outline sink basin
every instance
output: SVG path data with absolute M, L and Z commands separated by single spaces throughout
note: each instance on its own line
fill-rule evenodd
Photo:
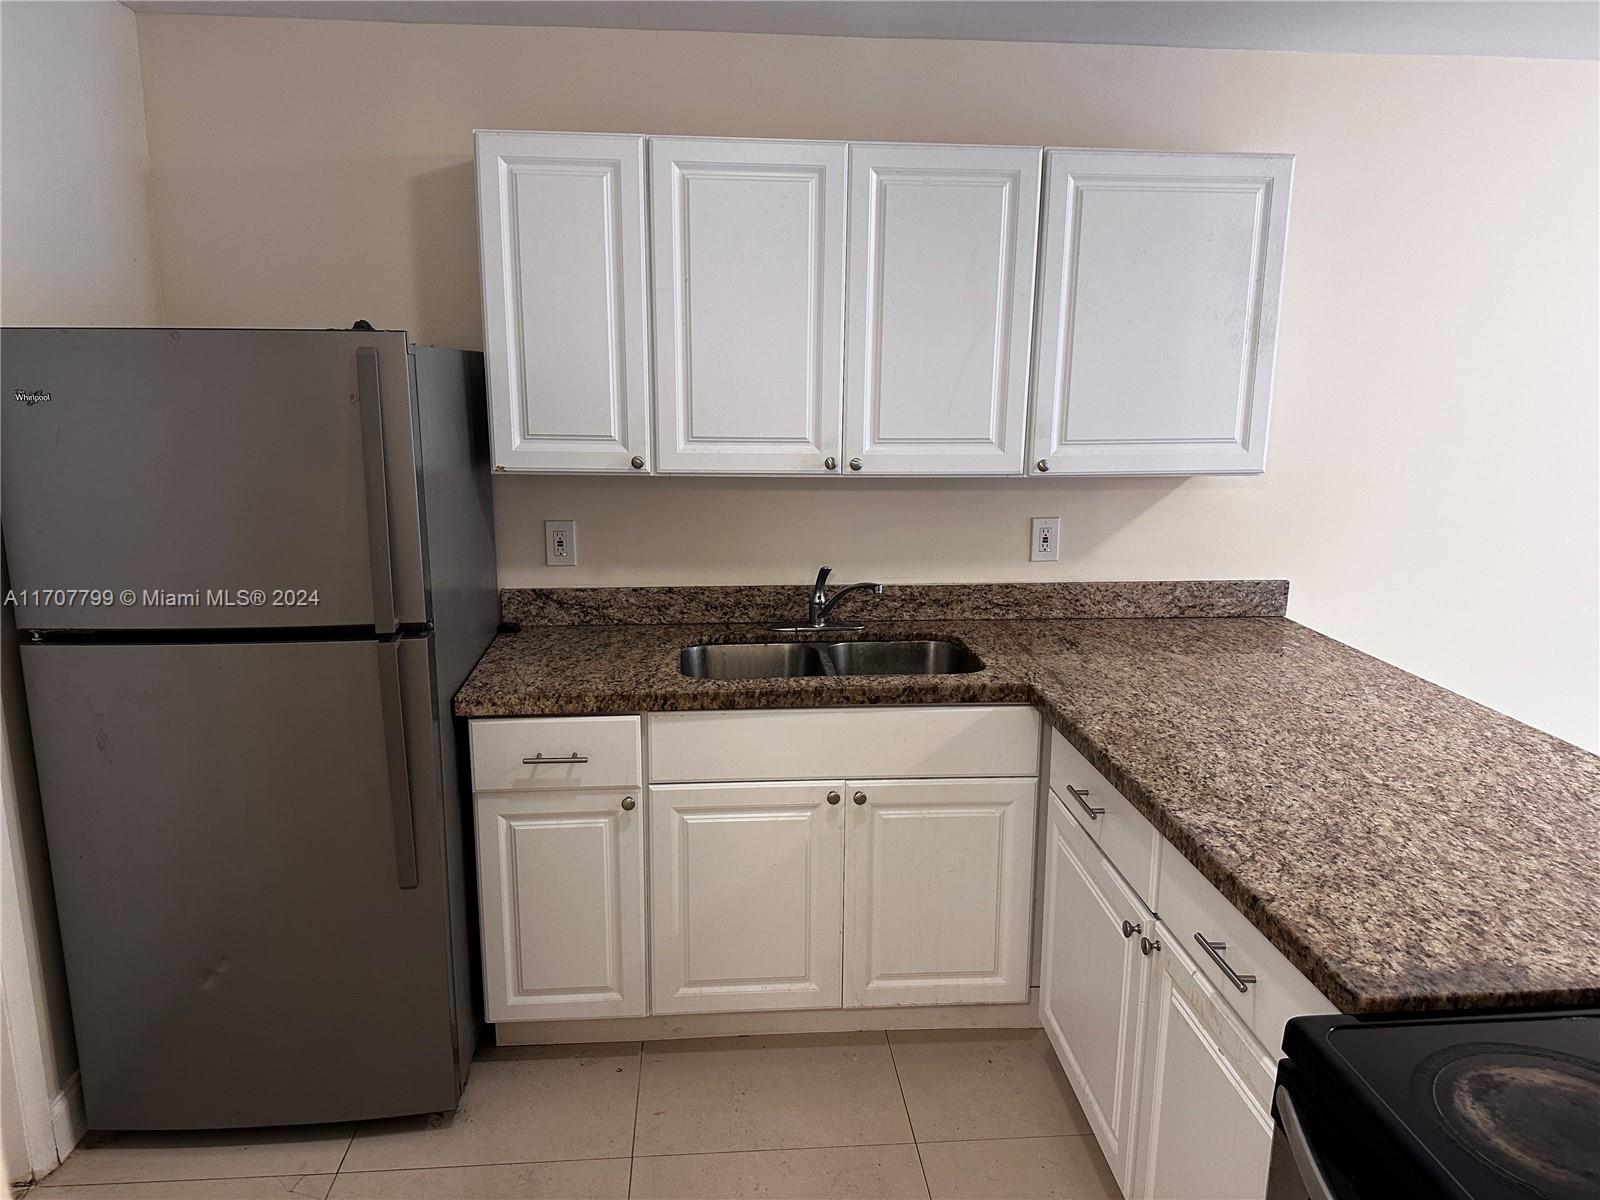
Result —
M 953 642 L 936 640 L 910 640 L 906 641 L 859 641 L 832 643 L 826 649 L 840 675 L 887 675 L 964 673 L 981 669 L 983 664 L 968 649 Z
M 953 642 L 934 640 L 901 641 L 799 642 L 686 646 L 680 653 L 680 671 L 686 676 L 708 679 L 742 679 L 861 675 L 918 675 L 963 673 L 982 669 L 982 662 L 967 649 Z
M 746 679 L 820 676 L 829 673 L 816 646 L 807 643 L 792 642 L 788 643 L 698 645 L 686 647 L 680 652 L 680 671 L 687 676 L 709 679 Z

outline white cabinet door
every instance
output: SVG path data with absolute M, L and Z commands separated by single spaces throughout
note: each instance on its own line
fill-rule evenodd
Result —
M 1046 153 L 1047 181 L 1030 473 L 1132 474 L 1258 473 L 1264 468 L 1293 157 L 1281 155 L 1227 155 L 1051 150 Z
M 1037 148 L 867 144 L 850 146 L 849 290 L 846 362 L 845 453 L 850 474 L 1022 474 L 1026 430 L 1041 153 Z
M 667 473 L 828 474 L 839 470 L 846 147 L 840 143 L 656 138 L 650 139 L 658 465 Z
M 475 799 L 487 1019 L 491 1022 L 645 1015 L 644 813 L 638 789 L 607 791 L 479 794 Z
M 1133 1150 L 1132 1133 L 1143 1027 L 1142 1021 L 1149 960 L 1141 954 L 1139 936 L 1152 932 L 1153 920 L 1089 837 L 1054 797 L 1050 803 L 1043 916 L 1040 1018 L 1123 1192 L 1129 1193 Z
M 479 131 L 476 150 L 486 366 L 496 469 L 535 471 L 631 472 L 650 468 L 650 372 L 645 259 L 644 138 L 633 136 Z
M 1162 948 L 1154 953 L 1154 972 L 1148 1010 L 1132 1193 L 1135 1200 L 1231 1200 L 1264 1196 L 1272 1136 L 1269 1109 L 1274 1063 L 1227 1008 L 1215 990 L 1173 946 L 1165 926 L 1158 926 Z
M 1009 779 L 870 781 L 849 785 L 845 875 L 846 1007 L 1024 1002 L 1029 989 L 1029 949 L 1037 780 Z
M 662 785 L 651 789 L 652 1011 L 656 1013 L 835 1008 L 841 1003 L 843 782 Z

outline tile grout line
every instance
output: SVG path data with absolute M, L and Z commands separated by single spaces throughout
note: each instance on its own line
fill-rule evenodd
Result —
M 353 1145 L 354 1140 L 359 1132 L 362 1122 L 357 1122 L 352 1128 L 351 1135 L 343 1152 L 339 1164 L 335 1167 L 328 1191 L 324 1196 L 331 1196 L 332 1192 L 343 1169 L 344 1164 Z
M 223 1182 L 251 1179 L 327 1177 L 336 1178 L 343 1167 L 329 1171 L 272 1171 L 242 1175 L 184 1176 L 174 1178 L 134 1180 L 126 1179 L 57 1184 L 39 1183 L 30 1186 L 40 1190 L 90 1187 L 123 1187 L 173 1183 Z M 423 1171 L 471 1169 L 481 1167 L 531 1166 L 614 1161 L 625 1156 L 612 1154 L 582 1158 L 534 1159 L 518 1159 L 463 1163 L 421 1164 L 398 1167 L 367 1167 L 351 1174 L 400 1174 Z
M 642 1093 L 643 1073 L 643 1058 L 645 1041 L 641 1039 L 639 1047 L 638 1069 L 636 1073 L 636 1088 L 635 1109 L 629 1158 L 629 1175 L 627 1189 L 627 1196 L 631 1200 L 634 1172 L 637 1155 L 637 1130 Z
M 918 1140 L 913 1119 L 909 1111 L 909 1105 L 905 1096 L 903 1083 L 901 1079 L 894 1053 L 892 1040 L 889 1035 L 890 1031 L 884 1030 L 884 1037 L 902 1100 L 902 1104 L 907 1116 L 908 1128 L 912 1136 L 912 1142 L 924 1184 L 925 1193 L 931 1198 L 931 1188 L 928 1182 L 925 1165 L 921 1157 L 920 1144 Z
M 480 1167 L 533 1166 L 610 1161 L 624 1157 L 615 1154 L 583 1158 L 501 1160 L 486 1162 L 362 1168 L 352 1174 L 399 1174 L 428 1170 L 454 1170 Z M 656 1158 L 698 1157 L 739 1154 L 793 1153 L 814 1150 L 872 1149 L 924 1144 L 913 1142 L 854 1143 L 696 1151 L 636 1156 Z M 96 1183 L 32 1184 L 32 1188 L 40 1192 L 75 1187 L 111 1187 L 166 1183 L 209 1182 L 286 1177 L 285 1172 L 268 1172 L 261 1174 L 208 1176 L 152 1180 L 104 1180 Z M 1039 1140 L 1092 1137 L 1087 1133 L 1065 1133 L 1061 1134 L 1012 1135 L 996 1138 L 960 1138 L 930 1139 L 925 1143 L 931 1145 L 1014 1140 Z M 287 1173 L 298 1178 L 323 1175 L 337 1176 L 343 1167 L 334 1171 L 301 1171 Z
M 655 1158 L 699 1157 L 742 1154 L 799 1153 L 815 1150 L 841 1150 L 887 1148 L 909 1145 L 1022 1140 L 1042 1140 L 1092 1137 L 1090 1133 L 1064 1133 L 1060 1134 L 1008 1135 L 1000 1137 L 928 1139 L 925 1144 L 913 1141 L 761 1147 L 725 1150 L 704 1150 L 637 1156 Z M 491 1162 L 452 1163 L 395 1167 L 367 1167 L 352 1174 L 399 1174 L 435 1170 L 460 1170 L 484 1167 L 531 1166 L 614 1161 L 625 1156 L 612 1154 L 578 1158 L 496 1160 Z M 170 1179 L 124 1180 L 103 1180 L 96 1183 L 37 1183 L 31 1186 L 39 1192 L 75 1187 L 112 1187 L 167 1183 L 212 1182 L 287 1177 L 284 1171 L 270 1171 L 261 1174 L 205 1176 L 188 1176 Z M 342 1172 L 342 1167 L 333 1171 L 299 1171 L 286 1174 L 299 1178 L 315 1176 L 336 1176 Z
M 788 1145 L 716 1150 L 692 1150 L 663 1154 L 639 1155 L 645 1158 L 694 1158 L 731 1155 L 794 1154 L 823 1150 L 843 1150 L 888 1148 L 916 1144 L 908 1140 L 903 1142 L 869 1143 L 844 1143 L 820 1145 Z
M 1084 1138 L 1094 1136 L 1089 1133 L 1066 1132 L 1062 1133 L 1034 1134 L 1009 1134 L 991 1137 L 941 1138 L 930 1138 L 917 1144 L 940 1145 L 998 1141 L 1029 1140 L 1046 1140 L 1070 1138 Z

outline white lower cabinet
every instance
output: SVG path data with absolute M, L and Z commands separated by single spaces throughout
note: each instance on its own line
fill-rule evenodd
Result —
M 655 1013 L 837 1008 L 841 1002 L 844 823 L 841 800 L 844 782 L 766 782 L 655 786 L 651 791 L 652 1006 Z
M 658 1015 L 1027 1003 L 1038 793 L 1038 716 L 1019 705 L 917 710 L 910 708 L 473 721 L 472 755 L 488 1020 L 509 1023 Z M 1263 1195 L 1272 1134 L 1270 1107 L 1277 1045 L 1287 1016 L 1332 1006 L 1083 760 L 1063 758 L 1051 771 L 1075 799 L 1049 792 L 1043 881 L 1039 1016 L 1121 1189 L 1132 1200 L 1232 1200 Z M 828 772 L 823 779 L 754 778 L 814 765 Z
M 1129 1200 L 1239 1200 L 1264 1196 L 1272 1133 L 1270 1110 L 1276 1059 L 1263 1046 L 1249 1024 L 1249 1009 L 1224 996 L 1183 948 L 1182 940 L 1120 873 L 1065 803 L 1051 792 L 1042 935 L 1041 1019 L 1120 1186 Z M 1307 1011 L 1326 1011 L 1326 1002 L 1285 963 L 1262 962 L 1275 976 L 1247 981 L 1251 991 L 1287 972 L 1311 998 Z M 1162 841 L 1157 852 L 1162 861 L 1175 852 Z
M 948 780 L 886 780 L 850 782 L 845 855 L 845 1004 L 849 1007 L 1024 1002 L 1028 997 L 1029 935 L 1037 780 L 1028 778 Z
M 1150 914 L 1059 801 L 1052 801 L 1048 814 L 1040 1009 L 1042 1024 L 1076 1092 L 1115 1177 L 1125 1193 L 1130 1192 L 1135 1110 L 1149 958 L 1141 954 L 1139 938 L 1153 928 Z
M 1187 958 L 1165 945 L 1150 956 L 1155 960 L 1147 1017 L 1147 1048 L 1142 1079 L 1131 1196 L 1136 1200 L 1237 1200 L 1264 1196 L 1273 1129 L 1269 1106 L 1275 1065 Z M 1163 943 L 1171 935 L 1161 926 Z
M 633 1016 L 645 1014 L 644 814 L 638 789 L 479 794 L 476 801 L 479 886 L 484 946 L 486 1016 L 490 1022 Z
M 1039 737 L 1038 714 L 1024 706 L 950 706 L 552 718 L 481 719 L 470 723 L 488 1020 L 531 1022 L 602 1017 L 1027 1002 Z M 792 778 L 812 764 L 830 770 L 823 779 Z

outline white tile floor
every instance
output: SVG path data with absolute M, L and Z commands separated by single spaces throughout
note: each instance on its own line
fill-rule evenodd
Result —
M 831 1034 L 484 1050 L 475 1064 L 459 1110 L 446 1116 L 229 1134 L 92 1136 L 29 1195 L 29 1200 L 251 1200 L 255 1198 L 480 1200 L 578 1198 L 956 1198 L 1116 1200 L 1117 1188 L 1042 1032 L 1017 1030 Z

